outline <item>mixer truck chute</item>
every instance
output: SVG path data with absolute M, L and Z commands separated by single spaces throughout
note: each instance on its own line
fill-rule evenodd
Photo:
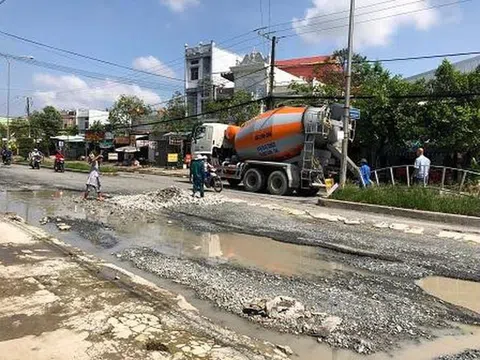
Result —
M 252 192 L 260 192 L 266 190 L 273 195 L 286 195 L 295 191 L 302 195 L 313 195 L 325 186 L 325 176 L 328 169 L 342 155 L 339 151 L 344 134 L 341 115 L 342 104 L 318 107 L 281 107 L 264 113 L 244 123 L 241 127 L 216 123 L 204 123 L 193 130 L 192 155 L 199 153 L 209 156 L 216 167 L 220 169 L 221 177 L 233 185 L 243 182 L 245 189 Z M 348 131 L 352 140 L 356 124 L 352 123 Z M 357 171 L 355 165 L 350 161 L 350 165 Z

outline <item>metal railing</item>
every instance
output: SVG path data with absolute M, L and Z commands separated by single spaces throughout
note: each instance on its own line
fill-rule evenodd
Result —
M 385 184 L 392 185 L 406 185 L 409 187 L 415 185 L 434 187 L 441 190 L 454 192 L 465 195 L 471 195 L 480 196 L 480 172 L 466 169 L 432 165 L 417 169 L 412 165 L 403 165 L 399 166 L 394 166 L 377 169 L 371 171 L 371 181 L 378 186 Z

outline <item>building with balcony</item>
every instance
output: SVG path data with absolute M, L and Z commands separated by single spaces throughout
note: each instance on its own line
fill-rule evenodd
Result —
M 217 96 L 226 96 L 233 91 L 234 83 L 231 81 L 222 77 L 221 73 L 229 71 L 230 67 L 236 65 L 237 61 L 241 60 L 240 56 L 236 54 L 220 48 L 213 42 L 206 44 L 200 43 L 192 48 L 185 44 L 185 88 L 187 111 L 188 115 L 194 115 L 204 113 L 204 106 L 206 102 L 213 99 L 217 99 Z

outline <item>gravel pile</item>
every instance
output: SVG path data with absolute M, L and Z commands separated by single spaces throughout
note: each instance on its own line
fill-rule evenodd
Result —
M 459 354 L 442 356 L 436 359 L 437 360 L 469 360 L 480 359 L 480 349 L 476 349 L 478 350 L 467 350 Z
M 124 195 L 116 196 L 108 200 L 116 205 L 128 210 L 154 211 L 173 207 L 181 205 L 211 206 L 223 203 L 227 201 L 227 199 L 220 195 L 207 193 L 204 198 L 193 197 L 191 192 L 183 190 L 177 187 L 172 186 L 161 190 L 134 195 Z

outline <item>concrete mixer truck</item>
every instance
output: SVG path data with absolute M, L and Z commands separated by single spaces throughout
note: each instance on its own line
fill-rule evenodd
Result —
M 273 195 L 287 195 L 295 192 L 303 196 L 311 196 L 317 194 L 320 189 L 325 188 L 325 179 L 331 167 L 339 164 L 341 153 L 341 143 L 344 135 L 342 119 L 344 110 L 342 104 L 333 104 L 320 107 L 280 107 L 263 113 L 239 126 L 210 122 L 206 122 L 195 127 L 192 134 L 192 155 L 200 154 L 209 157 L 223 179 L 227 180 L 232 187 L 243 183 L 245 190 L 252 192 L 262 192 L 266 190 Z M 348 135 L 352 140 L 355 132 L 355 120 L 351 120 Z M 358 173 L 358 167 L 349 159 L 349 168 Z M 352 109 L 351 118 L 358 118 L 359 110 Z

